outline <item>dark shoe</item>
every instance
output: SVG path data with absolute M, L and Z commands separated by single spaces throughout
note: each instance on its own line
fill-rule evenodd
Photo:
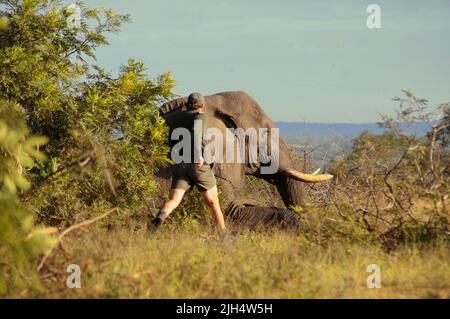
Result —
M 147 227 L 149 231 L 157 231 L 155 230 L 159 229 L 163 222 L 161 218 L 160 217 L 156 217 L 149 223 L 148 223 Z

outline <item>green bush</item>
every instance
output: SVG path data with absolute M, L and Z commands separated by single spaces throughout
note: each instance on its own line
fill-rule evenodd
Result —
M 157 187 L 152 175 L 158 166 L 167 164 L 167 128 L 158 113 L 158 105 L 174 97 L 171 91 L 175 83 L 168 72 L 153 79 L 148 78 L 143 64 L 130 59 L 115 78 L 94 64 L 96 48 L 107 44 L 106 34 L 119 31 L 122 24 L 129 21 L 129 15 L 119 15 L 108 9 L 87 8 L 81 2 L 77 3 L 81 10 L 80 27 L 73 27 L 68 22 L 71 11 L 59 0 L 0 0 L 0 258 L 0 293 L 19 294 L 24 289 L 36 286 L 36 258 L 52 241 L 50 234 L 56 231 L 51 228 L 35 228 L 41 222 L 62 228 L 114 207 L 119 207 L 120 216 L 143 213 Z
M 0 295 L 15 293 L 19 293 L 32 287 L 36 289 L 38 283 L 35 260 L 41 252 L 52 244 L 53 240 L 49 235 L 51 230 L 43 227 L 34 227 L 34 215 L 22 206 L 16 194 L 19 191 L 26 191 L 30 185 L 28 180 L 24 177 L 25 171 L 34 167 L 36 162 L 44 159 L 44 155 L 37 150 L 46 142 L 45 138 L 30 135 L 23 118 L 24 114 L 18 105 L 5 102 L 0 100 L 0 225 Z
M 9 22 L 0 31 L 0 98 L 21 104 L 25 112 L 28 125 L 32 133 L 47 136 L 49 141 L 41 150 L 48 156 L 49 160 L 28 171 L 27 175 L 32 183 L 31 189 L 21 195 L 22 201 L 39 216 L 39 220 L 62 226 L 113 207 L 119 207 L 121 212 L 133 214 L 142 212 L 157 187 L 152 177 L 155 168 L 167 163 L 167 129 L 157 110 L 159 104 L 173 97 L 171 90 L 175 83 L 168 72 L 151 81 L 147 76 L 144 65 L 131 59 L 120 70 L 117 79 L 92 63 L 97 47 L 107 44 L 106 36 L 107 32 L 118 32 L 122 24 L 129 21 L 129 15 L 119 15 L 108 9 L 87 8 L 81 3 L 77 3 L 81 11 L 80 27 L 73 27 L 68 22 L 71 12 L 58 0 L 8 1 L 2 0 L 0 4 L 0 14 Z

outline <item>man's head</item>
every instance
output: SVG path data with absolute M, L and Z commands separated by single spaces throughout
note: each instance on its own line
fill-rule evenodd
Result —
M 203 108 L 207 105 L 206 104 L 205 100 L 202 94 L 198 93 L 193 93 L 189 95 L 187 104 L 190 109 L 198 110 Z

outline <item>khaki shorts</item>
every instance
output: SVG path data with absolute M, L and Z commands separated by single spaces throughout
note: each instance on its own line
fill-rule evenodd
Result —
M 191 163 L 182 163 L 174 165 L 174 169 L 172 177 L 172 182 L 171 189 L 179 189 L 188 190 L 191 186 L 196 185 L 200 192 L 205 192 L 213 188 L 216 184 L 216 180 L 211 168 L 210 165 L 206 164 L 199 168 L 195 168 L 195 164 Z

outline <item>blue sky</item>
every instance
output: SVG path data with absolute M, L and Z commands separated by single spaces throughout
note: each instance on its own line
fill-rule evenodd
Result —
M 401 94 L 401 89 L 411 89 L 420 97 L 426 98 L 436 105 L 450 100 L 450 0 L 347 1 L 301 0 L 128 0 L 86 0 L 85 4 L 90 7 L 103 6 L 113 8 L 117 13 L 131 13 L 132 23 L 124 26 L 121 34 L 109 36 L 110 46 L 98 49 L 98 63 L 113 72 L 130 57 L 144 61 L 151 77 L 170 70 L 178 84 L 174 92 L 184 96 L 195 90 L 206 94 L 234 90 L 243 90 L 254 96 L 273 119 L 279 121 L 336 122 L 373 122 L 379 120 L 379 113 L 391 113 L 396 106 L 390 99 Z M 371 2 L 381 6 L 381 29 L 368 29 L 366 8 Z

